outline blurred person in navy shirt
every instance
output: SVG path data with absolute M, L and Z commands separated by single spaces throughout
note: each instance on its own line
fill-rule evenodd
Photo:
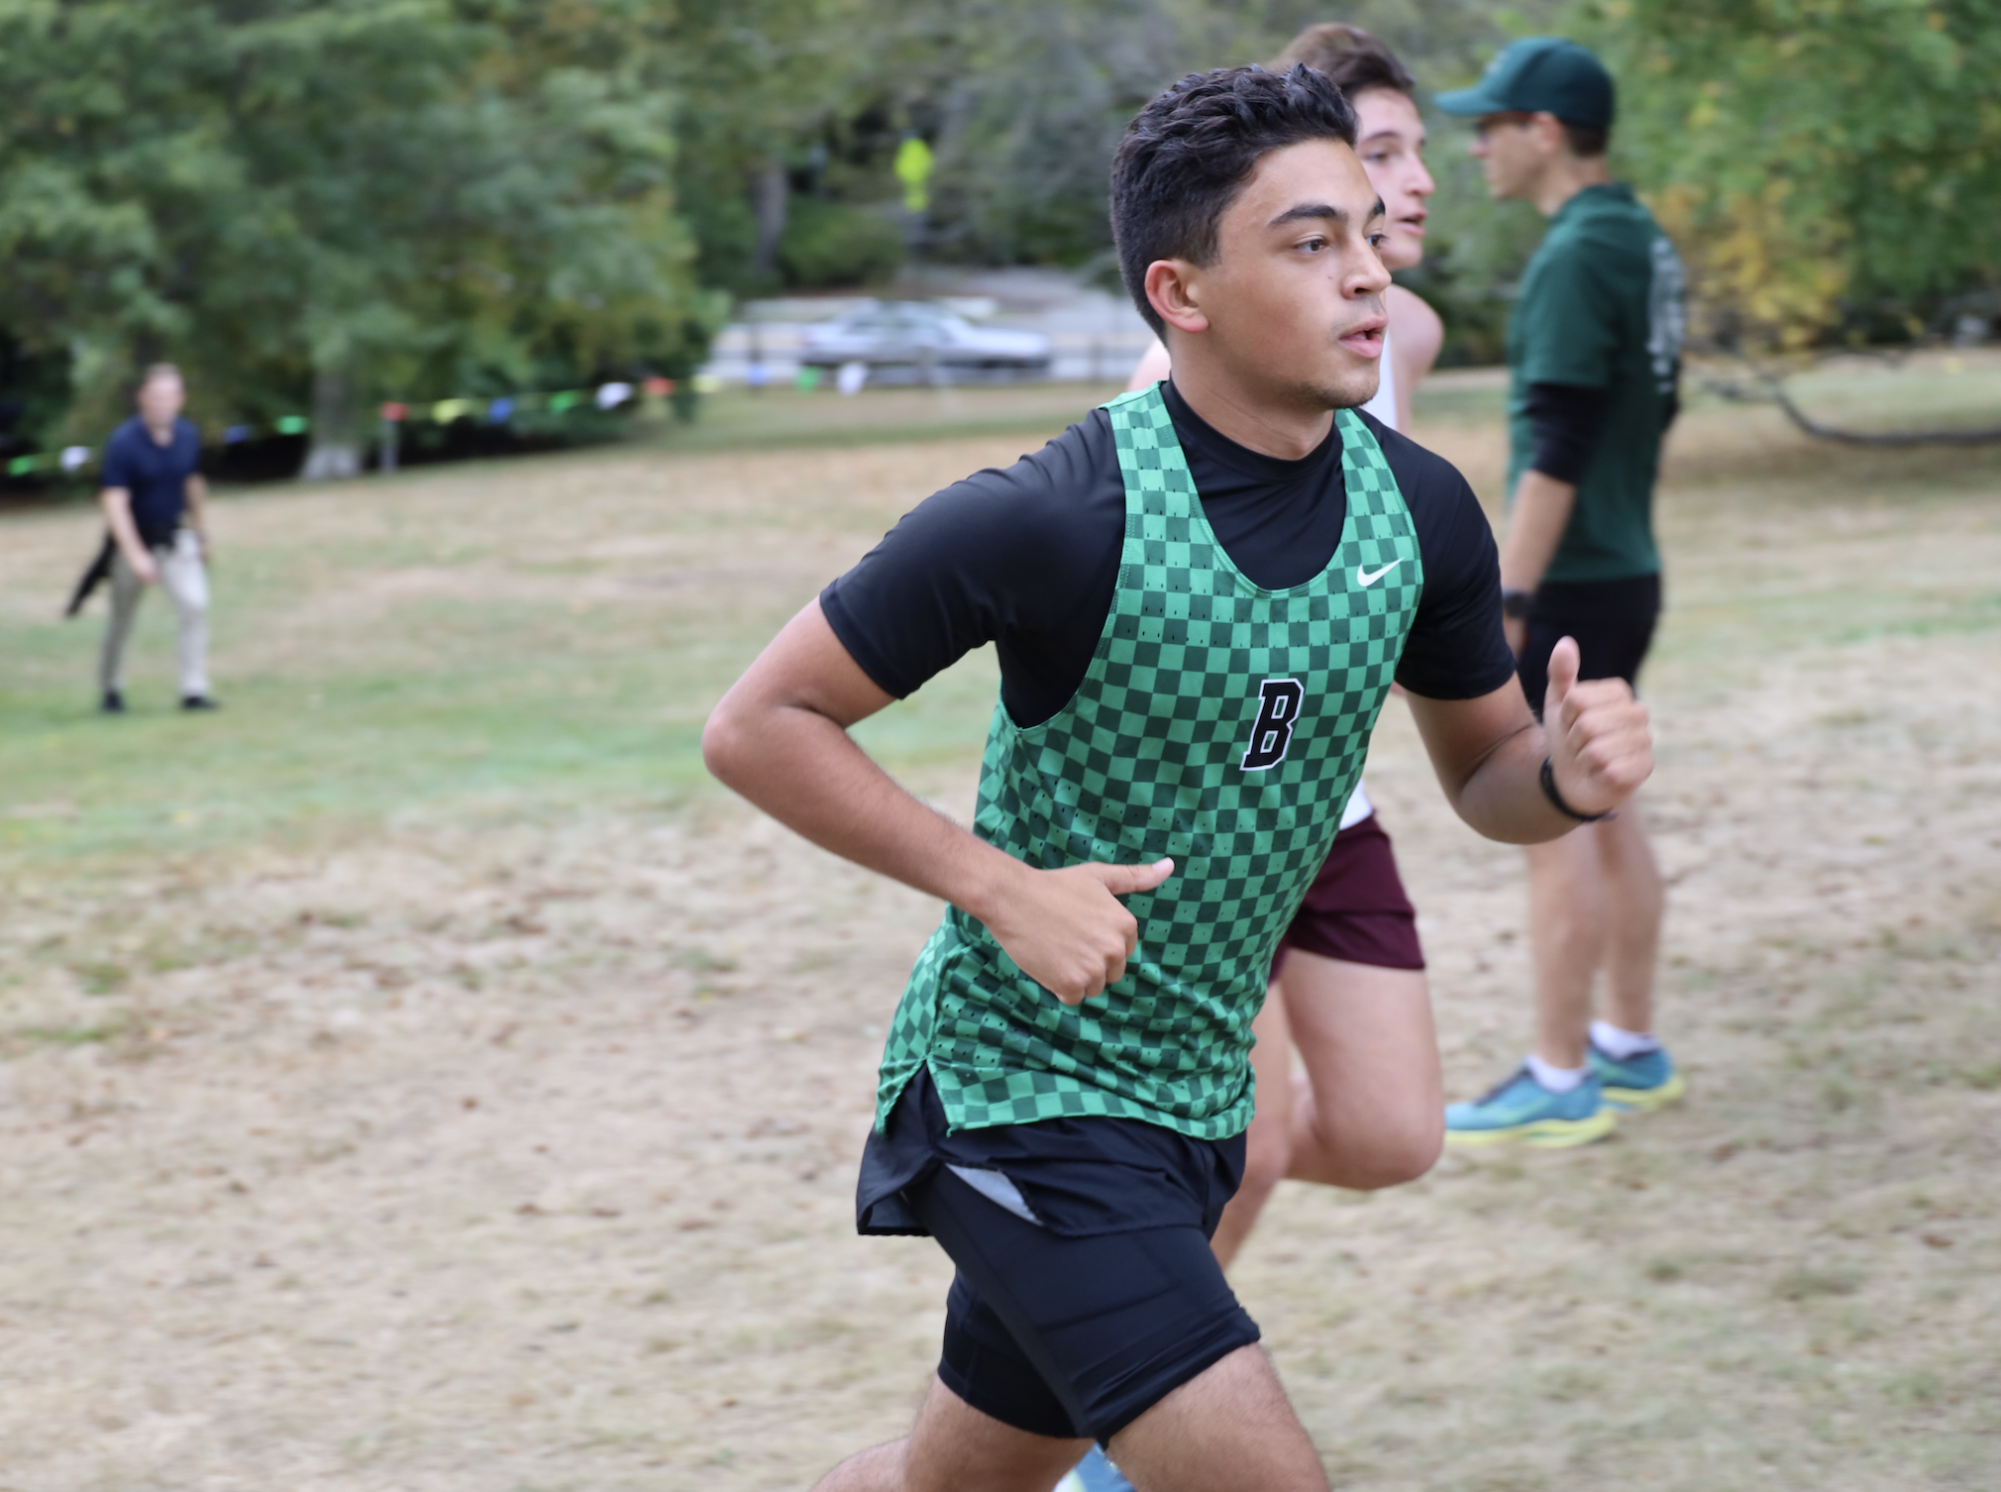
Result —
M 177 616 L 181 707 L 191 711 L 216 709 L 207 676 L 208 614 L 206 483 L 200 471 L 200 436 L 194 423 L 181 417 L 187 395 L 179 369 L 169 363 L 148 367 L 136 396 L 137 414 L 120 425 L 104 449 L 100 495 L 115 552 L 111 560 L 112 612 L 100 659 L 101 708 L 108 713 L 123 712 L 122 672 L 125 649 L 145 586 L 159 583 L 173 602 Z

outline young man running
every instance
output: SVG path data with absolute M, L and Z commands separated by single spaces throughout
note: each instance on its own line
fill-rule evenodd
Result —
M 1524 274 L 1509 326 L 1512 505 L 1500 562 L 1508 624 L 1527 699 L 1538 702 L 1551 643 L 1565 634 L 1578 640 L 1582 678 L 1636 680 L 1659 613 L 1661 563 L 1652 532 L 1651 506 L 1661 440 L 1677 409 L 1683 278 L 1676 250 L 1628 187 L 1610 181 L 1603 154 L 1614 115 L 1614 81 L 1592 52 L 1567 40 L 1531 37 L 1504 49 L 1477 86 L 1438 98 L 1442 110 L 1478 119 L 1474 146 L 1494 197 L 1532 202 L 1551 224 Z M 1544 1146 L 1578 1145 L 1610 1132 L 1619 1109 L 1652 1109 L 1681 1095 L 1684 1081 L 1652 1033 L 1655 966 L 1664 902 L 1662 883 L 1636 803 L 1613 817 L 1527 851 L 1537 1018 L 1534 1050 L 1521 1067 L 1480 1099 L 1447 1110 L 1448 1141 L 1478 1145 L 1512 1139 Z M 1606 975 L 1608 1020 L 1592 1021 L 1592 985 L 1601 967 Z
M 1224 1214 L 1213 1244 L 1227 1268 L 1280 1182 L 1288 1177 L 1360 1189 L 1395 1185 L 1423 1174 L 1436 1160 L 1442 1140 L 1442 1084 L 1431 1004 L 1413 908 L 1401 882 L 1391 840 L 1359 782 L 1330 851 L 1278 950 L 1269 997 L 1253 1028 L 1258 1097 L 1242 1184 Z M 1420 264 L 1433 181 L 1422 160 L 1426 131 L 1414 102 L 1415 80 L 1385 44 L 1358 27 L 1326 22 L 1303 30 L 1271 66 L 1276 72 L 1301 63 L 1323 74 L 1347 95 L 1357 114 L 1357 155 L 1386 208 L 1379 256 L 1390 271 Z M 1387 320 L 1377 393 L 1360 408 L 1394 431 L 1408 431 L 1412 391 L 1437 360 L 1443 325 L 1431 307 L 1409 290 L 1392 284 L 1384 295 Z M 1158 342 L 1135 371 L 1131 388 L 1140 389 L 1168 375 L 1172 365 Z M 1296 1083 L 1291 1064 L 1295 1045 L 1306 1071 Z
M 1375 253 L 1383 208 L 1353 152 L 1353 110 L 1319 74 L 1240 68 L 1187 78 L 1141 111 L 1114 161 L 1112 213 L 1126 284 L 1175 357 L 1174 384 L 1117 400 L 1033 457 L 938 493 L 787 625 L 715 710 L 703 744 L 716 775 L 806 837 L 949 903 L 894 1017 L 857 1202 L 861 1231 L 934 1235 L 956 1262 L 939 1373 L 910 1437 L 851 1457 L 822 1489 L 1049 1489 L 1095 1438 L 1146 1492 L 1325 1492 L 1325 1475 L 1207 1241 L 1240 1173 L 1253 1092 L 1246 1050 L 1273 949 L 1325 854 L 1392 677 L 1401 677 L 1448 799 L 1490 838 L 1531 843 L 1623 802 L 1652 768 L 1645 713 L 1622 683 L 1576 684 L 1574 645 L 1559 643 L 1551 662 L 1547 737 L 1526 708 L 1499 633 L 1496 565 L 1477 502 L 1448 466 L 1352 412 L 1375 391 L 1387 275 Z M 982 641 L 998 645 L 1003 677 L 971 832 L 935 814 L 871 764 L 846 731 Z

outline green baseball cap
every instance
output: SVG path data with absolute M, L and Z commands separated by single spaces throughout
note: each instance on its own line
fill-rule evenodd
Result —
M 1493 59 L 1479 83 L 1471 87 L 1436 95 L 1435 104 L 1447 114 L 1477 116 L 1510 112 L 1546 112 L 1567 123 L 1602 128 L 1611 126 L 1615 112 L 1615 89 L 1612 77 L 1596 56 L 1584 46 L 1560 37 L 1530 37 L 1512 42 Z

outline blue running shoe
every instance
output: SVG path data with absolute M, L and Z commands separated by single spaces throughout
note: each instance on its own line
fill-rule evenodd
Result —
M 1598 1047 L 1594 1040 L 1588 1048 L 1588 1066 L 1600 1084 L 1605 1101 L 1621 1110 L 1653 1111 L 1683 1096 L 1686 1082 L 1663 1047 L 1622 1060 L 1615 1059 Z
M 1102 1447 L 1094 1445 L 1081 1461 L 1058 1485 L 1056 1492 L 1134 1492 L 1132 1485 L 1105 1456 Z
M 1559 1094 L 1542 1087 L 1526 1063 L 1475 1101 L 1446 1106 L 1446 1142 L 1455 1146 L 1472 1146 L 1514 1141 L 1542 1148 L 1562 1148 L 1585 1144 L 1605 1137 L 1617 1126 L 1615 1112 L 1605 1103 L 1599 1078 L 1593 1073 L 1571 1091 Z

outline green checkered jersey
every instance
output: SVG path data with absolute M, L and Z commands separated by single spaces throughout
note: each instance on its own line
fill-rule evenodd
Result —
M 953 1131 L 1082 1115 L 1139 1119 L 1207 1140 L 1231 1137 L 1249 1124 L 1253 1100 L 1248 1054 L 1274 948 L 1328 850 L 1417 609 L 1424 578 L 1412 516 L 1373 435 L 1353 411 L 1338 412 L 1347 507 L 1334 559 L 1310 581 L 1277 591 L 1257 587 L 1240 572 L 1211 532 L 1158 386 L 1107 404 L 1125 490 L 1125 528 L 1117 585 L 1090 666 L 1074 696 L 1047 721 L 1022 729 L 997 705 L 984 755 L 974 832 L 1036 868 L 1175 859 L 1175 873 L 1158 889 L 1126 898 L 1139 926 L 1139 947 L 1120 982 L 1073 1008 L 1026 977 L 976 919 L 953 907 L 920 955 L 893 1021 L 880 1074 L 878 1126 L 918 1068 L 928 1066 Z

